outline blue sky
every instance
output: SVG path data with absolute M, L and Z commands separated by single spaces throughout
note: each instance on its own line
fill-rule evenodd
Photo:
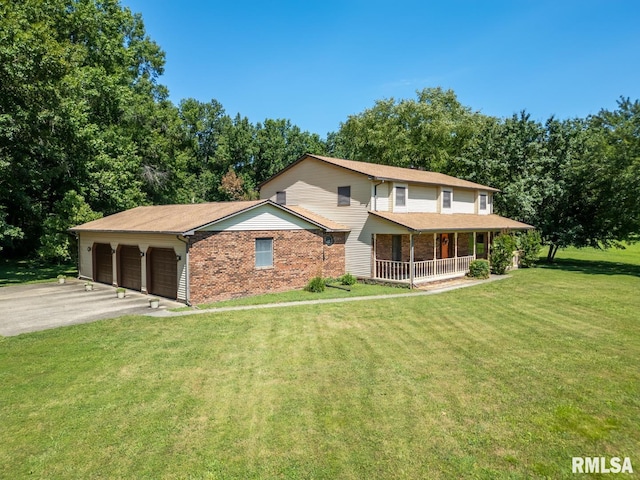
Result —
M 168 87 L 173 102 L 190 97 L 203 101 L 217 99 L 231 116 L 239 113 L 256 123 L 268 118 L 287 118 L 304 130 L 322 135 L 339 129 L 340 123 L 384 98 L 415 98 L 415 90 L 438 86 L 455 91 L 461 103 L 483 113 L 504 118 L 525 108 L 534 119 L 582 117 L 598 112 L 601 108 L 614 109 L 619 96 L 640 99 L 640 3 L 636 0 L 575 1 L 571 0 L 449 1 L 361 1 L 357 0 L 291 1 L 121 0 L 123 5 L 142 14 L 148 35 L 166 51 L 165 73 L 159 81 Z

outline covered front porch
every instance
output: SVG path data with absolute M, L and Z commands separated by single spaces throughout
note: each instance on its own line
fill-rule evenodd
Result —
M 484 232 L 421 232 L 397 235 L 391 234 L 374 234 L 372 249 L 372 277 L 377 280 L 404 283 L 412 285 L 464 276 L 469 270 L 470 263 L 477 258 L 489 259 L 490 247 L 494 232 L 486 231 Z

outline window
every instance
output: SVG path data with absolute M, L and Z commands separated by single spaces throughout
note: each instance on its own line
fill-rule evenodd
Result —
M 483 194 L 481 193 L 479 197 L 480 199 L 480 210 L 486 210 L 487 208 L 487 194 Z
M 442 193 L 442 208 L 445 209 L 449 209 L 451 208 L 452 198 L 452 191 L 450 190 L 443 190 Z
M 398 207 L 405 207 L 406 205 L 406 187 L 402 187 L 398 186 L 395 189 L 396 193 L 395 198 L 395 206 Z
M 350 186 L 345 186 L 341 187 L 338 187 L 338 206 L 350 206 L 350 197 L 351 199 L 350 190 Z
M 402 235 L 392 235 L 392 261 L 402 261 Z
M 255 240 L 255 264 L 256 268 L 264 268 L 273 266 L 273 238 L 259 238 Z
M 282 205 L 286 205 L 286 191 L 280 191 L 276 192 L 276 203 Z

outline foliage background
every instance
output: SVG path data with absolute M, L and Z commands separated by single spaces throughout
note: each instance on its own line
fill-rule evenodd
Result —
M 636 240 L 640 229 L 640 118 L 640 103 L 621 97 L 614 111 L 603 110 L 587 118 L 533 120 L 525 110 L 506 119 L 483 115 L 460 103 L 453 91 L 434 88 L 419 90 L 415 99 L 382 99 L 361 113 L 350 116 L 326 138 L 304 131 L 286 119 L 267 119 L 255 125 L 240 114 L 229 115 L 218 101 L 203 102 L 188 98 L 174 106 L 160 80 L 165 62 L 163 50 L 146 34 L 142 17 L 121 6 L 117 0 L 31 0 L 0 3 L 0 247 L 6 255 L 19 257 L 39 255 L 43 259 L 64 261 L 73 253 L 72 241 L 64 239 L 66 227 L 100 215 L 107 215 L 138 205 L 232 200 L 257 197 L 256 186 L 306 152 L 441 172 L 499 188 L 494 207 L 497 213 L 538 226 L 552 259 L 558 248 L 569 246 L 612 246 L 623 240 Z

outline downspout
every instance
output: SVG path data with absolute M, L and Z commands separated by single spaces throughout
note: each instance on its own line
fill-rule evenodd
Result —
M 185 244 L 185 270 L 186 268 L 185 277 L 186 275 L 185 282 L 185 288 L 186 306 L 192 306 L 190 302 L 190 289 L 189 260 L 189 241 L 188 239 L 185 241 L 181 239 L 181 235 L 176 235 L 176 238 L 181 242 Z M 183 238 L 187 238 L 183 235 L 182 236 Z
M 377 206 L 377 186 L 381 185 L 381 184 L 385 183 L 385 180 L 381 180 L 379 183 L 375 184 L 374 185 L 374 206 L 373 211 L 378 211 Z

